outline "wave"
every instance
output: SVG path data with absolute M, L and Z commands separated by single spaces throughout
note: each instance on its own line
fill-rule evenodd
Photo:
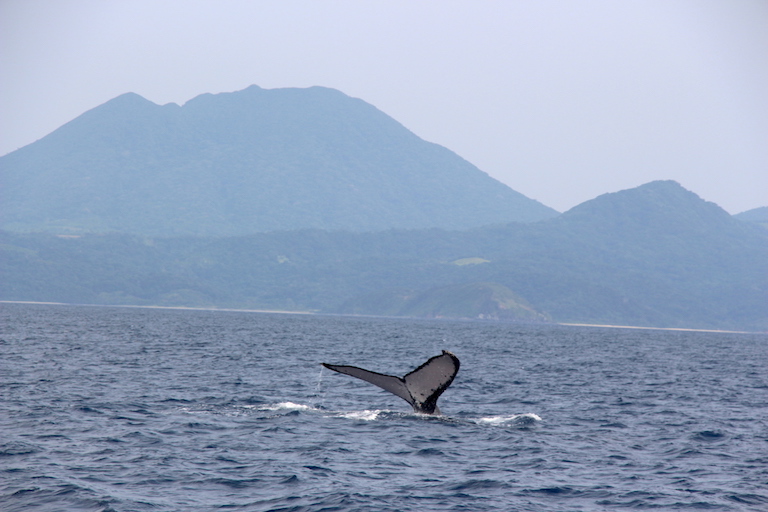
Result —
M 544 420 L 535 413 L 522 413 L 524 414 L 503 415 L 487 416 L 475 419 L 475 422 L 480 425 L 501 426 L 507 426 L 511 425 L 518 426 L 532 426 Z
M 330 410 L 317 406 L 286 401 L 268 404 L 252 405 L 245 405 L 237 406 L 241 409 L 250 409 L 255 411 L 277 413 L 281 415 L 302 413 L 319 414 L 325 417 L 371 422 L 398 419 L 409 419 L 455 423 L 461 423 L 495 427 L 532 427 L 543 421 L 541 417 L 534 413 L 528 413 L 481 416 L 476 417 L 464 415 L 455 417 L 450 415 L 436 416 L 413 412 L 406 412 L 383 409 L 368 409 L 344 411 Z
M 230 403 L 212 407 L 206 406 L 199 408 L 187 405 L 179 408 L 183 412 L 191 414 L 209 414 L 229 416 L 260 416 L 265 419 L 288 416 L 299 416 L 307 414 L 314 414 L 329 418 L 337 418 L 347 420 L 368 422 L 404 420 L 429 421 L 460 425 L 470 425 L 487 427 L 524 429 L 534 427 L 543 421 L 541 417 L 534 413 L 501 414 L 497 415 L 474 415 L 470 413 L 461 413 L 457 416 L 447 415 L 437 416 L 407 411 L 400 411 L 385 409 L 331 410 L 325 408 L 321 405 L 305 404 L 286 400 L 256 404 L 240 404 Z
M 321 410 L 309 405 L 300 404 L 288 401 L 273 404 L 254 406 L 241 406 L 247 408 L 253 408 L 262 411 L 276 411 L 287 410 L 291 411 L 295 410 L 300 411 L 319 411 Z

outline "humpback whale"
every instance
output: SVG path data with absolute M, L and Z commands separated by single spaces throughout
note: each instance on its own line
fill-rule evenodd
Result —
M 411 405 L 415 412 L 427 414 L 441 414 L 436 402 L 440 396 L 451 384 L 460 367 L 459 359 L 451 352 L 443 350 L 441 355 L 432 357 L 420 366 L 404 376 L 400 377 L 378 373 L 353 366 L 337 365 L 322 363 L 324 367 L 337 372 L 355 377 L 375 385 L 403 399 Z

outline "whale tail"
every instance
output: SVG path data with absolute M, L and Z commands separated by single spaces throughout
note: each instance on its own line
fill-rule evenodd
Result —
M 443 350 L 442 354 L 431 358 L 414 370 L 402 377 L 383 374 L 352 366 L 321 363 L 324 367 L 337 372 L 355 377 L 375 385 L 403 399 L 411 405 L 416 412 L 428 414 L 441 414 L 436 402 L 440 396 L 452 383 L 460 367 L 459 359 L 451 352 Z

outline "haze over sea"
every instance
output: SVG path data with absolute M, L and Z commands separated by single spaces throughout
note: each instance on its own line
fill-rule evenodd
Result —
M 204 311 L 0 303 L 0 509 L 7 512 L 25 511 L 402 510 L 474 510 L 551 511 L 635 509 L 753 511 L 768 510 L 768 335 L 758 334 L 616 329 L 612 328 Z M 443 349 L 456 353 L 463 363 L 458 376 L 439 401 L 444 417 L 417 416 L 404 401 L 364 382 L 321 369 L 320 362 L 358 365 L 379 372 L 403 375 Z

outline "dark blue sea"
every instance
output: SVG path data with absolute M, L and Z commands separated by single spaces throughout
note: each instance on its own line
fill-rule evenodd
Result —
M 0 511 L 40 511 L 453 511 L 768 510 L 768 335 L 297 315 L 233 312 L 16 304 L 0 304 Z M 453 351 L 463 363 L 455 381 L 440 399 L 442 418 L 414 414 L 404 401 L 364 382 L 321 368 L 320 362 L 354 365 L 385 373 L 403 375 L 443 349 Z

